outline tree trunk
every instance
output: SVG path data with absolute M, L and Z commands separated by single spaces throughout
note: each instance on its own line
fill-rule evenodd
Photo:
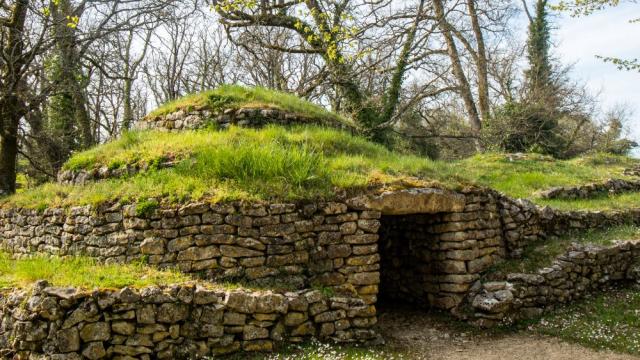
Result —
M 477 110 L 469 83 L 462 66 L 458 50 L 453 37 L 450 26 L 445 17 L 443 4 L 442 0 L 433 0 L 434 10 L 447 45 L 447 49 L 452 65 L 452 71 L 457 81 L 460 95 L 461 95 L 474 135 L 478 137 L 478 141 L 476 141 L 476 146 L 478 150 L 482 150 L 479 140 L 479 136 L 482 128 L 482 123 Z
M 477 55 L 476 64 L 478 80 L 478 104 L 480 109 L 480 113 L 482 121 L 485 122 L 489 119 L 490 115 L 489 90 L 488 77 L 488 65 L 486 50 L 482 30 L 478 18 L 477 10 L 475 6 L 475 0 L 467 0 L 468 9 L 471 19 L 474 36 L 477 44 Z
M 10 109 L 15 109 L 17 106 L 17 100 L 14 96 L 0 101 L 0 116 L 3 116 L 3 127 L 0 134 L 0 195 L 5 195 L 14 193 L 16 189 L 16 168 L 18 149 L 18 142 L 17 137 L 19 118 L 18 111 L 11 112 Z
M 123 121 L 122 130 L 129 130 L 134 120 L 133 110 L 132 105 L 132 80 L 129 78 L 124 79 L 123 103 Z
M 25 111 L 17 94 L 21 85 L 24 72 L 24 41 L 23 36 L 29 0 L 18 0 L 13 7 L 11 18 L 3 32 L 6 36 L 3 50 L 4 56 L 10 56 L 10 61 L 3 62 L 0 81 L 2 85 L 0 100 L 0 195 L 13 194 L 16 189 L 16 169 L 18 150 L 18 130 L 19 122 Z

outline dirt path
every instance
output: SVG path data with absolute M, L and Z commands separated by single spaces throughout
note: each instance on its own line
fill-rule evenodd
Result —
M 455 330 L 449 325 L 425 313 L 407 310 L 395 310 L 391 312 L 382 312 L 379 318 L 380 329 L 388 345 L 392 348 L 400 349 L 414 359 L 445 360 L 509 360 L 513 359 L 524 360 L 639 360 L 639 357 L 608 352 L 601 352 L 589 349 L 581 346 L 560 341 L 554 338 L 545 337 L 524 333 L 496 336 L 466 333 Z

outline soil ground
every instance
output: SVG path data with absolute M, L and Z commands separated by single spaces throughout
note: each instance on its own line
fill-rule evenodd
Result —
M 388 347 L 396 350 L 403 354 L 409 359 L 450 360 L 508 360 L 512 359 L 527 360 L 638 360 L 640 357 L 624 354 L 594 350 L 578 345 L 565 342 L 554 338 L 541 336 L 524 331 L 515 333 L 501 334 L 468 329 L 463 330 L 437 316 L 426 312 L 399 308 L 389 312 L 382 308 L 379 318 L 379 329 L 383 336 Z

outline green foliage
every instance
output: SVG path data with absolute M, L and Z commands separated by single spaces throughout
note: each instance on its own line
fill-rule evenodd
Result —
M 148 199 L 141 199 L 143 200 L 137 202 L 136 207 L 136 215 L 139 217 L 149 217 L 159 206 L 160 205 L 158 201 L 154 199 L 146 200 Z
M 190 277 L 176 271 L 165 270 L 161 271 L 151 267 L 145 266 L 141 263 L 104 265 L 96 263 L 93 259 L 79 257 L 77 258 L 62 259 L 54 257 L 37 257 L 15 260 L 5 253 L 0 253 L 0 287 L 27 287 L 32 283 L 38 280 L 46 280 L 57 286 L 70 286 L 84 288 L 119 288 L 127 286 L 140 287 L 151 285 L 165 285 L 184 282 L 192 280 Z
M 294 95 L 261 87 L 246 87 L 238 85 L 223 85 L 215 89 L 196 94 L 192 94 L 165 104 L 150 113 L 147 117 L 154 117 L 164 115 L 188 108 L 218 110 L 248 108 L 274 108 L 315 119 L 328 119 L 349 124 L 351 121 L 331 112 L 320 106 L 304 100 Z
M 565 140 L 558 133 L 558 126 L 557 115 L 546 107 L 536 103 L 528 103 L 510 102 L 497 109 L 493 117 L 487 124 L 484 134 L 486 143 L 497 145 L 499 151 L 514 152 L 533 152 L 561 157 L 562 152 L 565 148 Z
M 535 16 L 530 20 L 527 44 L 527 56 L 529 67 L 525 73 L 527 90 L 527 99 L 531 102 L 546 104 L 547 106 L 556 101 L 551 100 L 557 95 L 554 83 L 553 85 L 552 74 L 553 70 L 549 54 L 551 42 L 550 26 L 548 21 L 547 0 L 537 0 L 535 7 Z
M 537 199 L 536 202 L 542 205 L 547 205 L 560 210 L 592 210 L 596 211 L 613 210 L 617 210 L 633 208 L 638 208 L 640 201 L 640 193 L 635 192 L 612 195 L 604 194 L 599 196 L 587 199 L 566 200 L 556 199 Z

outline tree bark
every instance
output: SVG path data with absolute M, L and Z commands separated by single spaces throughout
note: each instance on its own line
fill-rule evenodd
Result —
M 469 120 L 472 129 L 475 135 L 479 137 L 482 127 L 482 123 L 477 110 L 469 82 L 464 72 L 457 47 L 451 31 L 451 26 L 445 18 L 444 7 L 442 0 L 433 0 L 433 4 L 436 16 L 439 22 L 439 26 L 442 31 L 447 46 L 447 50 L 452 66 L 452 71 L 457 81 L 459 89 L 459 94 L 461 95 Z M 481 144 L 476 141 L 476 147 L 481 151 Z
M 467 0 L 467 5 L 471 20 L 474 35 L 477 45 L 477 52 L 476 65 L 478 81 L 478 103 L 482 121 L 485 122 L 489 119 L 490 115 L 489 90 L 488 77 L 488 63 L 484 39 L 481 27 L 479 22 L 478 15 L 475 3 L 475 0 Z
M 0 135 L 0 195 L 13 194 L 16 189 L 16 171 L 18 148 L 18 141 L 17 137 L 19 120 L 20 120 L 19 101 L 15 95 L 3 97 L 0 101 L 0 116 L 2 116 L 2 127 Z
M 24 109 L 18 96 L 18 92 L 22 81 L 24 62 L 24 29 L 29 4 L 29 0 L 18 0 L 14 6 L 10 21 L 6 25 L 6 39 L 2 50 L 4 57 L 8 57 L 11 61 L 4 62 L 1 72 L 2 93 L 0 97 L 0 195 L 13 194 L 16 189 L 16 171 L 18 148 L 18 124 L 24 113 Z

